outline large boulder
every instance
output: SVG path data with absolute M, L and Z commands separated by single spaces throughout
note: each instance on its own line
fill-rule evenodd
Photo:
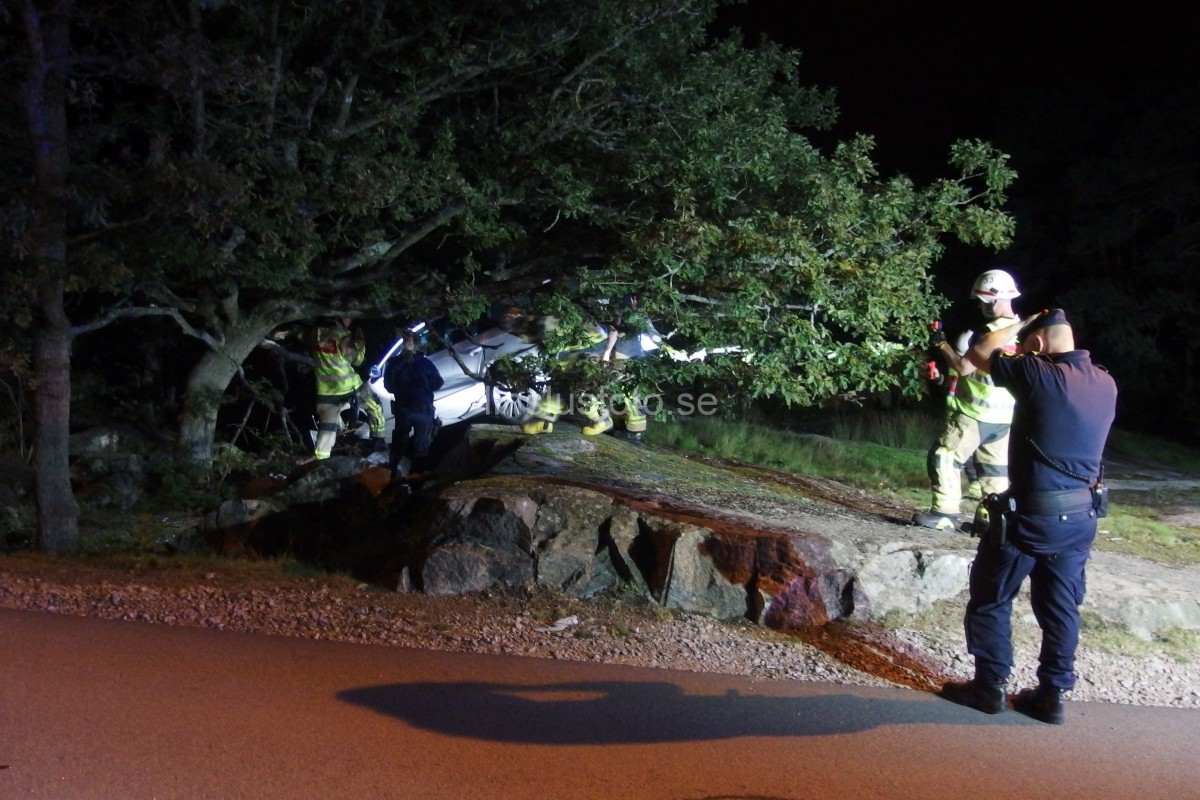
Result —
M 966 587 L 969 567 L 974 554 L 970 551 L 943 549 L 930 546 L 917 546 L 911 541 L 883 541 L 869 551 L 870 557 L 864 557 L 855 569 L 858 585 L 862 591 L 870 597 L 874 613 L 880 615 L 893 611 L 905 611 L 929 607 L 938 601 L 956 596 Z
M 656 507 L 642 495 L 634 496 L 547 479 L 505 477 L 466 481 L 443 491 L 422 530 L 428 553 L 414 571 L 415 584 L 428 593 L 447 594 L 479 591 L 497 586 L 528 583 L 585 598 L 603 590 L 631 586 L 665 607 L 722 618 L 749 618 L 779 628 L 805 627 L 864 613 L 867 598 L 855 588 L 854 575 L 840 568 L 831 555 L 831 544 L 820 536 L 773 529 L 725 518 L 715 525 Z
M 82 503 L 92 507 L 129 511 L 141 501 L 146 480 L 146 458 L 132 450 L 142 443 L 135 435 L 106 426 L 73 433 L 68 440 L 68 450 L 79 486 L 77 497 Z

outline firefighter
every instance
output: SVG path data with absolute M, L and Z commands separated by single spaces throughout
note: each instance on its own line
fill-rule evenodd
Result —
M 531 418 L 522 425 L 523 432 L 527 434 L 549 433 L 553 431 L 553 425 L 566 410 L 562 393 L 551 386 L 546 395 L 541 398 L 531 413 Z M 595 324 L 587 324 L 584 328 L 582 341 L 558 354 L 557 359 L 574 360 L 580 358 L 598 358 L 609 348 L 610 328 Z M 582 392 L 579 397 L 579 411 L 590 423 L 581 430 L 586 435 L 597 435 L 612 427 L 611 417 L 602 399 L 594 392 Z M 544 331 L 554 330 L 558 322 L 553 318 L 547 318 L 542 322 Z
M 960 344 L 962 352 L 950 345 L 940 331 L 935 336 L 934 345 L 957 378 L 954 392 L 948 396 L 947 414 L 942 432 L 929 450 L 927 465 L 932 487 L 932 502 L 929 511 L 917 511 L 912 518 L 914 524 L 940 530 L 953 530 L 959 526 L 962 500 L 962 469 L 973 460 L 983 496 L 1004 491 L 1008 485 L 1008 435 L 1014 407 L 1014 397 L 1006 390 L 996 386 L 987 372 L 963 356 L 986 333 L 1011 325 L 1017 317 L 1011 302 L 1021 295 L 1012 276 L 1004 270 L 991 269 L 978 276 L 969 293 L 986 321 L 983 330 L 970 333 Z
M 657 334 L 647 317 L 638 311 L 637 296 L 625 295 L 616 304 L 600 301 L 613 314 L 607 324 L 590 324 L 585 327 L 585 337 L 579 346 L 559 353 L 561 359 L 594 358 L 609 369 L 620 371 L 625 360 L 647 355 L 640 343 L 630 337 L 647 333 Z M 610 396 L 602 392 L 585 390 L 577 396 L 576 411 L 589 422 L 580 431 L 587 436 L 595 436 L 610 430 L 615 426 L 614 413 L 623 420 L 625 432 L 632 441 L 641 442 L 648 418 L 644 404 L 636 394 L 621 391 Z M 559 416 L 567 411 L 561 393 L 551 392 L 539 402 L 532 419 L 523 425 L 523 432 L 533 434 L 550 432 Z M 546 320 L 547 325 L 553 325 L 553 320 Z
M 959 378 L 957 371 L 945 363 L 945 356 L 935 348 L 935 359 L 929 362 L 926 380 L 943 394 L 947 414 L 954 413 L 956 406 L 956 389 Z M 975 455 L 963 463 L 963 468 L 967 481 L 967 485 L 963 492 L 964 497 L 978 500 L 983 498 L 982 489 L 979 479 L 979 473 Z M 957 353 L 965 353 L 969 347 L 972 331 L 966 331 L 956 338 L 953 348 Z
M 606 425 L 599 433 L 614 427 L 613 416 L 619 417 L 623 423 L 625 438 L 640 444 L 647 427 L 648 417 L 646 408 L 640 397 L 634 392 L 620 391 L 612 397 L 612 403 L 602 411 L 603 416 L 602 423 Z M 623 369 L 623 364 L 632 358 L 646 357 L 645 349 L 633 339 L 640 338 L 642 332 L 636 329 L 628 330 L 629 336 L 614 327 L 610 332 L 605 349 L 601 355 L 600 360 L 611 365 L 618 373 Z M 650 332 L 654 328 L 647 322 Z
M 367 415 L 373 451 L 382 452 L 388 448 L 384 438 L 385 420 L 381 406 L 355 369 L 365 358 L 365 343 L 360 330 L 350 331 L 351 318 L 341 318 L 319 326 L 313 332 L 313 354 L 318 422 L 314 456 L 319 461 L 330 457 L 341 423 L 341 412 L 347 403 L 362 409 Z

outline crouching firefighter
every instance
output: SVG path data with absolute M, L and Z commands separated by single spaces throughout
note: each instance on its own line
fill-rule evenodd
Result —
M 522 431 L 527 434 L 552 433 L 554 424 L 568 409 L 564 392 L 552 384 L 530 413 L 530 418 L 522 426 Z M 590 358 L 602 360 L 611 348 L 610 341 L 615 341 L 616 330 L 593 324 L 585 326 L 582 341 L 558 354 L 557 359 L 569 362 Z M 584 392 L 579 395 L 579 403 L 576 411 L 590 422 L 581 431 L 586 435 L 597 435 L 613 428 L 611 416 L 601 397 L 593 392 Z M 556 326 L 554 318 L 548 318 L 543 323 L 545 331 L 552 331 Z

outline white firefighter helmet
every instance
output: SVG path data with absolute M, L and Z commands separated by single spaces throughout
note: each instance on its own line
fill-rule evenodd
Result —
M 1007 271 L 997 269 L 993 269 L 984 272 L 977 278 L 971 290 L 970 297 L 991 303 L 1000 300 L 1011 299 L 1021 296 L 1014 279 Z

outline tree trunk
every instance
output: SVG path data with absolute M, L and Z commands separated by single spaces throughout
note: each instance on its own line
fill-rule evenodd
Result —
M 31 0 L 26 0 L 21 9 L 30 49 L 29 71 L 22 91 L 36 178 L 38 201 L 34 256 L 38 277 L 35 305 L 33 361 L 36 385 L 35 492 L 38 514 L 38 545 L 41 550 L 55 554 L 79 550 L 78 506 L 71 488 L 68 451 L 70 399 L 70 324 L 64 306 L 64 280 L 67 273 L 67 219 L 69 156 L 66 104 L 70 42 L 70 3 L 60 3 L 44 16 Z
M 213 447 L 218 411 L 225 391 L 247 357 L 272 330 L 290 320 L 286 318 L 277 319 L 273 317 L 269 320 L 257 317 L 248 322 L 244 321 L 224 332 L 224 344 L 220 350 L 207 350 L 189 374 L 184 391 L 177 443 L 177 454 L 179 458 L 193 466 L 207 470 L 211 467 Z
M 56 281 L 48 281 L 39 288 L 38 302 L 41 319 L 34 338 L 33 363 L 37 382 L 36 399 L 35 463 L 36 473 L 35 492 L 38 514 L 38 544 L 41 551 L 52 553 L 69 553 L 79 550 L 78 506 L 71 487 L 68 452 L 70 399 L 70 330 L 63 303 L 63 286 Z

